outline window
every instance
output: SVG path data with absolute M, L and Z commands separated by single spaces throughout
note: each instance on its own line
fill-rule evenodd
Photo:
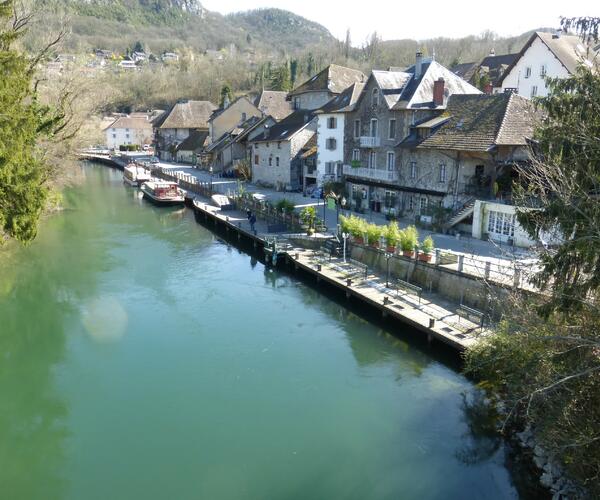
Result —
M 541 77 L 545 77 L 547 73 L 547 68 L 545 64 L 542 64 L 540 68 L 540 75 Z
M 410 178 L 412 179 L 416 179 L 417 175 L 417 165 L 415 161 L 412 161 L 410 164 Z
M 439 167 L 439 182 L 442 183 L 446 182 L 446 166 L 443 162 Z
M 255 154 L 254 159 L 254 163 L 255 165 L 259 165 L 259 155 L 257 154 Z
M 299 110 L 301 106 L 301 101 L 299 97 L 295 97 L 294 100 L 294 108 L 295 110 Z
M 281 142 L 280 140 L 277 144 L 277 149 L 281 149 Z
M 537 96 L 537 90 L 538 90 L 536 85 L 533 85 L 531 88 L 531 96 L 532 98 Z
M 370 133 L 371 137 L 377 137 L 378 125 L 378 120 L 376 119 L 371 119 L 370 126 Z
M 421 211 L 423 211 L 427 209 L 428 203 L 428 199 L 425 197 L 421 197 L 419 201 L 419 207 Z
M 368 167 L 372 169 L 375 169 L 376 167 L 376 153 L 375 151 L 371 151 L 369 155 L 369 163 Z
M 379 104 L 379 90 L 378 88 L 374 88 L 372 92 L 372 105 L 373 107 L 377 107 Z
M 408 200 L 409 204 L 408 202 L 409 207 L 409 211 L 413 211 L 414 209 L 414 196 L 409 196 Z
M 126 135 L 126 139 L 130 139 L 130 135 L 128 132 Z
M 360 134 L 361 124 L 360 120 L 355 120 L 354 123 L 354 137 L 356 138 L 360 137 Z
M 336 117 L 329 117 L 327 120 L 327 128 L 330 129 L 336 129 L 337 127 L 337 121 Z
M 330 138 L 326 140 L 326 149 L 330 150 L 332 151 L 336 149 L 337 143 L 336 139 L 334 138 Z
M 525 69 L 525 73 L 524 77 L 527 78 L 529 78 L 531 75 L 531 67 L 527 66 Z
M 113 139 L 116 139 L 117 135 L 116 134 L 112 134 Z
M 390 119 L 389 122 L 389 134 L 388 138 L 391 139 L 395 139 L 396 135 L 396 120 L 394 119 Z
M 276 166 L 278 167 L 280 164 L 280 158 L 278 155 L 276 158 Z
M 268 161 L 268 165 L 271 166 L 272 166 L 272 157 L 269 157 Z
M 496 235 L 514 237 L 515 215 L 501 212 L 491 211 L 489 212 L 488 229 L 488 233 L 496 234 Z
M 247 117 L 247 115 L 244 111 L 241 115 L 242 121 L 246 121 Z
M 387 170 L 390 171 L 394 170 L 395 168 L 395 153 L 393 152 L 388 152 L 387 155 Z
M 352 161 L 360 161 L 360 150 L 358 149 L 354 149 L 352 152 Z
M 326 162 L 325 165 L 325 173 L 328 175 L 330 175 L 334 173 L 335 163 L 333 162 Z
M 129 128 L 126 128 L 125 131 L 128 132 L 129 132 Z

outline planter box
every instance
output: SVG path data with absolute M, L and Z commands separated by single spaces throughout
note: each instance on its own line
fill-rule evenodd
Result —
M 414 251 L 402 251 L 402 255 L 406 257 L 413 258 L 414 258 Z
M 364 239 L 361 237 L 353 237 L 354 244 L 355 243 L 361 245 L 365 244 L 364 243 Z
M 422 262 L 429 262 L 432 260 L 432 256 L 433 255 L 429 254 L 420 253 L 418 256 L 418 260 Z
M 395 254 L 396 250 L 396 247 L 394 246 L 387 246 L 386 250 L 387 250 L 388 254 L 389 253 Z

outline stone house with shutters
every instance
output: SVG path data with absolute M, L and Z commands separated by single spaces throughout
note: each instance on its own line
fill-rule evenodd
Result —
M 340 94 L 349 87 L 356 83 L 364 83 L 367 78 L 361 71 L 333 64 L 331 64 L 289 93 L 288 98 L 292 102 L 293 110 L 317 110 L 323 106 L 332 99 Z
M 316 134 L 316 120 L 314 114 L 309 111 L 301 110 L 293 113 L 274 125 L 265 129 L 263 133 L 248 141 L 252 163 L 252 178 L 253 182 L 281 190 L 296 190 L 302 188 L 303 160 L 302 155 L 307 144 Z
M 356 102 L 345 115 L 344 152 L 343 173 L 351 208 L 360 211 L 388 212 L 396 214 L 403 210 L 413 193 L 426 188 L 402 186 L 400 180 L 410 166 L 410 160 L 398 146 L 411 132 L 413 125 L 438 117 L 445 111 L 449 97 L 456 94 L 482 94 L 479 90 L 436 62 L 422 57 L 422 53 L 416 53 L 415 65 L 403 71 L 373 71 Z

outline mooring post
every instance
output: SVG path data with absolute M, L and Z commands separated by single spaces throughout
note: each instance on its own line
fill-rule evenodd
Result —
M 485 279 L 489 279 L 490 277 L 491 267 L 491 263 L 490 261 L 486 261 L 485 264 Z
M 464 264 L 464 255 L 459 255 L 458 260 L 458 272 L 462 273 L 463 272 Z
M 520 284 L 521 272 L 521 270 L 519 269 L 515 269 L 514 274 L 513 280 L 513 284 L 514 288 L 518 288 Z

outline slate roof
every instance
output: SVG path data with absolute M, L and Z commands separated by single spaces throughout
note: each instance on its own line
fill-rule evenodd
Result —
M 189 136 L 177 146 L 177 151 L 196 151 L 205 147 L 209 135 L 208 131 L 202 130 L 192 130 Z
M 418 149 L 440 149 L 460 151 L 489 151 L 496 146 L 526 146 L 528 138 L 532 137 L 535 123 L 538 115 L 530 101 L 513 93 L 490 95 L 483 94 L 477 95 L 453 95 L 449 98 L 447 109 L 443 116 L 448 116 L 448 120 L 442 124 L 417 146 Z
M 112 123 L 103 130 L 106 130 L 111 128 L 120 129 L 152 129 L 152 122 L 148 119 L 147 115 L 141 116 L 139 115 L 135 116 L 129 115 L 131 116 L 123 116 L 118 118 Z
M 172 129 L 176 128 L 185 129 L 201 129 L 208 128 L 208 120 L 212 114 L 217 108 L 214 104 L 208 101 L 181 101 L 173 105 L 170 109 L 154 120 L 153 124 L 155 128 L 162 129 Z
M 290 92 L 290 96 L 313 91 L 328 91 L 334 94 L 339 94 L 354 83 L 358 83 L 366 81 L 366 77 L 361 71 L 333 64 L 331 64 L 320 72 Z
M 271 116 L 278 121 L 284 118 L 293 112 L 293 107 L 291 102 L 287 100 L 288 92 L 280 91 L 273 91 L 263 90 L 253 101 L 254 104 L 263 114 Z
M 482 94 L 479 90 L 440 64 L 434 61 L 424 61 L 421 67 L 421 76 L 416 80 L 414 76 L 415 70 L 414 65 L 403 71 L 373 71 L 370 78 L 375 79 L 389 109 L 418 109 L 422 108 L 433 109 L 444 109 L 448 96 L 455 94 Z M 433 92 L 434 82 L 440 78 L 444 78 L 444 104 L 436 106 L 433 101 Z M 363 91 L 361 99 L 367 94 Z
M 479 66 L 478 62 L 469 62 L 465 63 L 458 64 L 452 67 L 451 70 L 453 73 L 469 82 L 475 73 Z
M 554 33 L 540 32 L 535 32 L 523 47 L 515 59 L 504 72 L 498 83 L 500 86 L 504 79 L 510 72 L 536 39 L 540 39 L 568 71 L 572 74 L 576 74 L 578 66 L 583 62 L 591 67 L 592 61 L 599 54 L 592 48 L 590 48 L 590 54 L 587 54 L 587 50 L 578 36 L 563 34 L 557 37 Z
M 478 71 L 487 73 L 493 86 L 497 86 L 504 72 L 517 58 L 519 54 L 515 53 L 513 54 L 493 55 L 489 55 L 483 58 L 479 63 L 475 62 L 459 64 L 450 69 L 451 71 L 468 82 L 472 82 L 475 75 Z
M 365 85 L 364 83 L 355 83 L 333 98 L 315 112 L 318 113 L 341 113 L 351 111 L 353 110 L 355 105 L 358 100 Z
M 281 141 L 286 140 L 307 126 L 313 119 L 315 116 L 313 111 L 298 110 L 288 116 L 268 129 L 266 137 L 261 135 L 251 141 L 252 142 Z

